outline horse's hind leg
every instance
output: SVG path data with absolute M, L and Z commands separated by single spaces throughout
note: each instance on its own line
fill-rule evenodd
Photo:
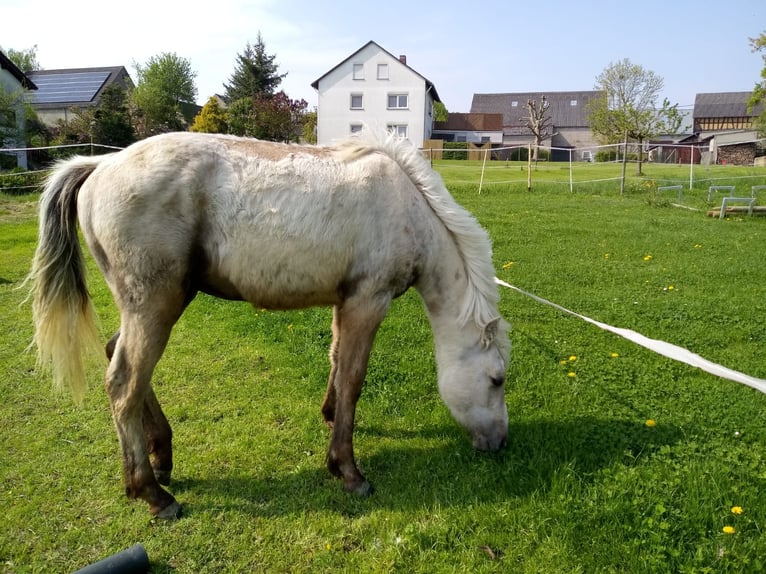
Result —
M 123 312 L 120 333 L 115 345 L 106 378 L 106 387 L 122 451 L 126 495 L 131 498 L 140 498 L 149 504 L 151 513 L 162 518 L 172 518 L 178 516 L 180 508 L 174 497 L 161 487 L 149 460 L 149 450 L 145 433 L 144 413 L 148 411 L 153 416 L 160 410 L 150 386 L 151 374 L 165 347 L 172 327 L 183 307 L 174 305 L 174 301 L 156 297 L 152 308 L 143 308 L 140 313 Z M 157 426 L 156 419 L 150 425 L 150 430 Z
M 157 480 L 162 485 L 169 485 L 173 466 L 172 457 L 172 430 L 150 385 L 144 401 L 143 416 L 143 427 L 149 450 L 150 462 Z
M 148 445 L 151 464 L 158 482 L 163 485 L 169 485 L 173 465 L 172 460 L 172 430 L 150 385 L 144 403 L 142 416 L 144 432 Z M 106 344 L 106 353 L 107 357 L 111 362 L 120 333 L 119 329 Z

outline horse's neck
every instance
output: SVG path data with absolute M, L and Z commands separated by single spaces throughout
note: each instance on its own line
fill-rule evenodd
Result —
M 433 332 L 437 355 L 437 359 L 444 356 L 463 344 L 471 329 L 471 325 L 463 325 L 460 318 L 468 288 L 468 279 L 464 264 L 453 242 L 446 233 L 440 242 L 442 248 L 434 251 L 439 254 L 428 265 L 428 272 L 422 276 L 416 287 L 425 304 Z

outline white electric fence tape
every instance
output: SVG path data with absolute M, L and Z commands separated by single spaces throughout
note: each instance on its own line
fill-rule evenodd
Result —
M 650 338 L 628 329 L 614 327 L 579 314 L 547 300 L 525 291 L 495 277 L 495 283 L 529 297 L 539 302 L 553 307 L 565 313 L 572 315 L 642 346 L 664 356 L 701 369 L 711 374 L 749 386 L 761 392 L 766 394 L 766 380 L 753 377 L 712 362 L 684 348 L 662 341 Z

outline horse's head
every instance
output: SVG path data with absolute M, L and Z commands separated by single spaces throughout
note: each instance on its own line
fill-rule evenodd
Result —
M 508 417 L 505 399 L 505 376 L 510 346 L 507 334 L 507 326 L 499 317 L 484 327 L 479 338 L 472 336 L 470 342 L 452 348 L 450 353 L 440 363 L 438 382 L 440 394 L 454 417 L 471 435 L 474 449 L 494 451 L 505 446 L 508 432 Z M 464 332 L 463 337 L 469 334 Z

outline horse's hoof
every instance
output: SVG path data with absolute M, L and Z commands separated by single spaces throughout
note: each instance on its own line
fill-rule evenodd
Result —
M 346 490 L 355 494 L 360 497 L 365 498 L 370 496 L 374 493 L 374 488 L 368 481 L 364 480 L 359 485 L 355 486 L 347 487 Z
M 158 511 L 159 512 L 154 513 L 154 517 L 158 519 L 167 520 L 175 520 L 180 518 L 182 514 L 182 507 L 175 499 L 172 503 Z
M 162 485 L 166 486 L 170 485 L 171 479 L 171 471 L 169 470 L 153 469 L 154 474 L 157 481 Z

